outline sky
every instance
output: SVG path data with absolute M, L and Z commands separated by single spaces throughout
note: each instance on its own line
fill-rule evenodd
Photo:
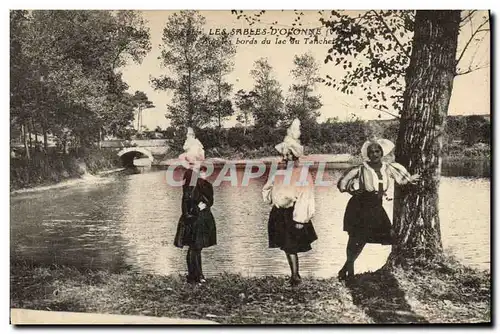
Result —
M 253 88 L 253 80 L 249 73 L 256 59 L 266 57 L 273 68 L 276 79 L 280 82 L 285 93 L 293 80 L 290 74 L 294 55 L 311 52 L 320 66 L 320 72 L 323 78 L 326 74 L 339 79 L 343 73 L 343 69 L 334 67 L 333 63 L 323 64 L 329 46 L 305 44 L 295 45 L 261 44 L 262 36 L 256 36 L 257 44 L 247 45 L 237 44 L 237 53 L 234 59 L 235 66 L 233 72 L 227 76 L 227 81 L 233 85 L 233 94 L 240 89 L 247 90 Z M 152 50 L 145 58 L 141 64 L 130 64 L 122 69 L 123 78 L 129 85 L 129 91 L 133 93 L 137 90 L 144 91 L 156 107 L 143 111 L 143 124 L 150 129 L 167 127 L 169 122 L 165 117 L 166 106 L 171 99 L 171 92 L 155 91 L 150 84 L 150 76 L 156 77 L 168 73 L 160 64 L 159 60 L 162 31 L 168 16 L 175 12 L 146 10 L 141 12 L 150 30 Z M 488 67 L 455 78 L 452 96 L 449 108 L 449 115 L 490 114 L 490 68 Z M 354 115 L 362 119 L 390 119 L 394 117 L 373 109 L 365 109 L 359 95 L 346 95 L 330 87 L 319 84 L 315 93 L 321 95 L 323 106 L 320 110 L 321 115 L 317 121 L 321 122 L 331 117 L 336 117 L 345 121 Z M 282 29 L 291 28 L 295 15 L 293 11 L 268 11 L 261 18 L 261 23 L 250 27 L 246 21 L 237 19 L 229 10 L 217 11 L 199 11 L 206 19 L 205 29 L 207 33 L 216 29 L 270 28 L 272 26 Z M 470 47 L 463 60 L 465 65 L 473 58 L 473 64 L 490 65 L 490 34 L 481 33 L 476 36 L 475 44 L 484 35 L 478 46 Z M 317 11 L 305 11 L 302 20 L 303 28 L 316 28 L 321 26 L 318 20 L 320 16 Z M 469 39 L 471 26 L 467 25 L 459 38 L 459 52 Z M 224 126 L 233 126 L 236 122 L 233 116 Z M 482 16 L 477 16 L 478 21 L 471 24 L 477 25 Z M 278 25 L 272 25 L 273 21 L 278 21 Z

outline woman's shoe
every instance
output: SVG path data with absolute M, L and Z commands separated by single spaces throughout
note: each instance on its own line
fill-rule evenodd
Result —
M 300 284 L 301 283 L 301 279 L 300 276 L 296 275 L 298 276 L 292 276 L 289 281 L 290 285 L 292 286 L 296 286 Z
M 194 284 L 198 282 L 197 281 L 195 278 L 188 276 L 186 276 L 186 282 L 190 284 Z
M 343 269 L 338 272 L 338 277 L 339 281 L 346 281 L 347 279 L 347 270 Z

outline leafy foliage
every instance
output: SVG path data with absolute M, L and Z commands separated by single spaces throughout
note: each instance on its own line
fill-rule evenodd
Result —
M 334 11 L 318 11 L 318 21 L 322 27 L 330 31 L 333 43 L 325 56 L 324 64 L 332 63 L 336 68 L 342 68 L 343 74 L 340 79 L 325 73 L 321 82 L 347 95 L 361 95 L 360 99 L 366 108 L 372 108 L 396 117 L 402 111 L 403 94 L 405 87 L 405 73 L 408 66 L 411 53 L 415 16 L 415 11 L 402 10 Z M 467 40 L 457 53 L 457 75 L 467 74 L 475 70 L 487 67 L 490 64 L 479 64 L 475 56 L 484 39 L 489 32 L 489 18 L 485 15 L 481 15 L 476 11 L 462 11 L 461 37 Z M 232 10 L 232 14 L 252 25 L 259 23 L 266 11 L 252 12 Z M 290 25 L 295 28 L 302 27 L 301 18 L 305 12 L 294 10 L 295 18 Z M 295 39 L 290 31 L 287 36 L 291 40 Z
M 233 59 L 236 53 L 236 48 L 231 42 L 229 35 L 224 34 L 213 38 L 210 42 L 209 68 L 208 75 L 209 83 L 207 112 L 220 129 L 223 121 L 234 114 L 234 110 L 230 99 L 230 95 L 232 91 L 232 85 L 225 81 L 225 76 L 231 73 L 234 67 Z
M 74 146 L 91 145 L 99 139 L 99 135 L 114 134 L 133 120 L 134 103 L 131 95 L 126 92 L 128 87 L 122 79 L 120 69 L 130 61 L 140 62 L 151 48 L 149 40 L 149 31 L 140 15 L 133 11 L 41 10 L 29 11 L 10 11 L 11 28 L 11 128 L 25 128 L 24 138 L 26 142 L 26 134 L 43 134 L 46 150 L 47 138 L 49 134 L 65 144 L 69 141 Z
M 228 96 L 231 91 L 232 87 L 224 81 L 224 77 L 232 70 L 231 57 L 235 55 L 235 50 L 226 34 L 216 38 L 211 38 L 203 30 L 206 19 L 197 11 L 179 11 L 168 18 L 163 31 L 163 41 L 161 59 L 163 65 L 169 73 L 152 79 L 152 84 L 155 89 L 173 92 L 172 103 L 168 105 L 166 117 L 171 120 L 172 125 L 179 127 L 201 127 L 211 123 L 215 118 L 218 125 L 227 117 L 233 113 Z
M 252 121 L 253 123 L 253 113 L 252 113 L 254 106 L 254 100 L 258 95 L 253 91 L 247 92 L 243 90 L 239 90 L 236 94 L 235 99 L 236 106 L 239 108 L 239 112 L 237 115 L 237 121 L 241 123 L 246 129 Z
M 266 58 L 261 58 L 255 61 L 254 66 L 250 73 L 255 82 L 253 90 L 254 94 L 252 99 L 253 105 L 253 115 L 256 127 L 274 127 L 283 119 L 283 111 L 284 99 L 280 83 L 275 79 L 272 67 Z

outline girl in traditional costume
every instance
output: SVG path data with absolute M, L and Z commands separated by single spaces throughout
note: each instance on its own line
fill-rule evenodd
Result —
M 385 245 L 392 244 L 393 240 L 392 226 L 387 214 L 382 205 L 382 201 L 386 194 L 390 178 L 400 185 L 409 184 L 415 184 L 419 179 L 419 174 L 411 175 L 400 163 L 381 161 L 386 156 L 394 149 L 394 144 L 386 139 L 378 139 L 365 142 L 361 148 L 361 152 L 364 162 L 360 165 L 349 169 L 339 180 L 337 186 L 341 192 L 349 192 L 352 196 L 348 203 L 345 211 L 343 228 L 349 235 L 346 252 L 347 258 L 344 265 L 338 274 L 339 280 L 345 280 L 354 276 L 354 262 L 360 254 L 366 243 L 376 243 Z
M 314 182 L 309 171 L 303 174 L 303 169 L 299 164 L 299 158 L 303 156 L 303 148 L 299 141 L 300 133 L 300 121 L 295 119 L 289 129 L 283 142 L 275 146 L 282 156 L 286 166 L 291 165 L 286 171 L 281 168 L 277 173 L 271 174 L 262 191 L 264 201 L 272 206 L 268 222 L 269 248 L 279 248 L 285 252 L 291 271 L 290 284 L 297 285 L 300 281 L 298 253 L 311 250 L 311 243 L 318 239 L 311 220 L 315 212 Z
M 186 257 L 188 271 L 187 280 L 190 283 L 205 283 L 206 281 L 202 270 L 201 249 L 217 245 L 215 220 L 212 214 L 211 209 L 214 201 L 213 186 L 205 177 L 206 168 L 199 165 L 205 159 L 203 146 L 200 141 L 196 139 L 192 129 L 188 128 L 187 138 L 183 147 L 185 152 L 179 156 L 183 164 L 186 169 L 183 176 L 183 194 L 181 202 L 181 216 L 179 220 L 176 234 L 174 240 L 174 246 L 181 248 L 188 246 L 189 248 Z

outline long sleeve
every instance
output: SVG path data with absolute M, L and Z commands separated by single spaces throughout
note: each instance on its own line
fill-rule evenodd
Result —
M 305 224 L 310 222 L 315 213 L 315 200 L 314 181 L 309 173 L 307 181 L 308 185 L 300 187 L 298 192 L 297 201 L 296 199 L 293 215 L 293 220 L 299 223 Z
M 186 215 L 188 213 L 191 203 L 191 196 L 194 187 L 190 186 L 184 186 L 183 189 L 183 194 L 181 202 L 181 209 L 182 215 Z
M 360 188 L 359 179 L 360 168 L 361 169 L 359 165 L 348 170 L 342 175 L 337 184 L 337 188 L 338 188 L 340 192 L 350 192 L 361 189 Z
M 315 213 L 315 203 L 314 188 L 305 188 L 300 192 L 295 205 L 293 215 L 293 220 L 299 223 L 305 224 L 310 222 Z
M 211 183 L 205 180 L 203 180 L 202 185 L 200 188 L 201 192 L 201 201 L 202 201 L 208 206 L 206 207 L 210 207 L 213 205 L 214 201 L 214 196 L 213 187 Z
M 269 178 L 267 182 L 264 186 L 262 190 L 262 194 L 263 200 L 266 204 L 272 204 L 272 191 L 273 185 L 271 181 L 271 178 Z
M 403 185 L 409 183 L 411 180 L 411 174 L 407 171 L 405 167 L 398 163 L 394 162 L 387 164 L 387 171 L 390 177 L 394 179 L 397 184 Z
M 181 209 L 182 215 L 186 215 L 189 210 L 191 195 L 193 191 L 193 187 L 189 185 L 192 175 L 192 170 L 186 170 L 183 176 L 184 183 L 183 188 L 183 192 L 181 202 Z

